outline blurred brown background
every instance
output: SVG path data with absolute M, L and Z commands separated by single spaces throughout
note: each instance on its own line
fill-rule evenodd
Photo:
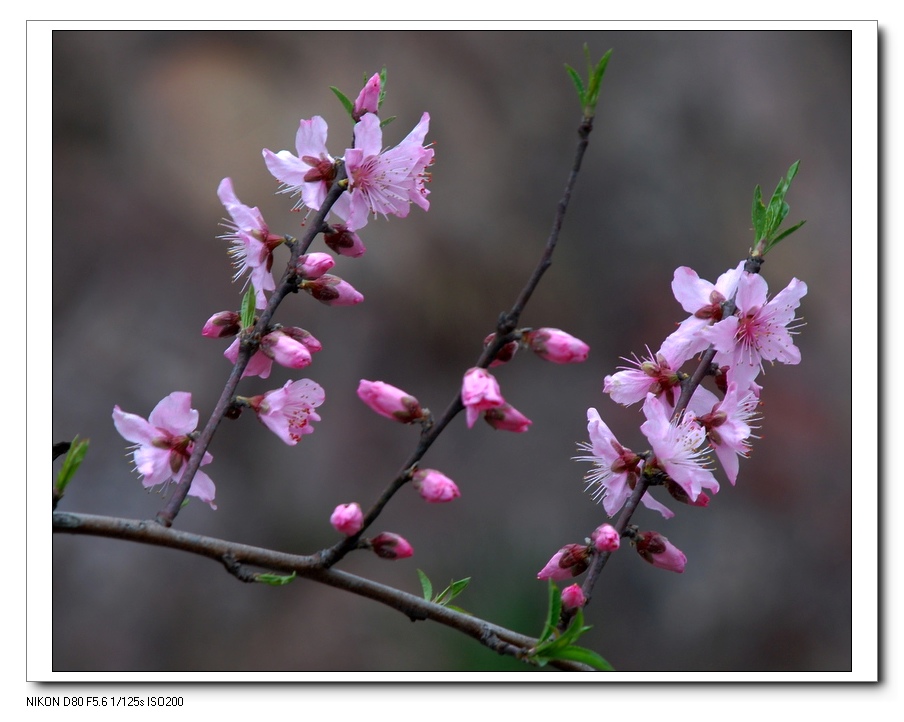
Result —
M 612 559 L 586 616 L 594 628 L 583 640 L 621 670 L 844 671 L 851 668 L 851 523 L 849 342 L 851 326 L 851 43 L 847 32 L 55 32 L 53 51 L 53 441 L 90 436 L 90 454 L 60 509 L 151 519 L 163 500 L 143 491 L 110 418 L 114 404 L 144 417 L 171 390 L 188 390 L 205 421 L 229 372 L 222 343 L 199 336 L 209 314 L 237 306 L 239 297 L 218 224 L 224 213 L 214 191 L 230 175 L 243 202 L 260 207 L 273 230 L 298 235 L 300 219 L 263 164 L 260 149 L 292 149 L 299 118 L 320 114 L 330 123 L 330 150 L 341 155 L 352 129 L 328 85 L 355 96 L 364 76 L 388 67 L 386 144 L 398 143 L 427 109 L 436 152 L 429 214 L 413 206 L 409 218 L 371 221 L 361 234 L 369 252 L 360 259 L 339 258 L 335 271 L 366 295 L 364 305 L 329 309 L 304 296 L 287 300 L 276 320 L 310 329 L 325 348 L 301 374 L 276 366 L 269 381 L 246 380 L 239 393 L 254 394 L 306 375 L 327 389 L 321 424 L 295 448 L 286 447 L 251 416 L 223 424 L 211 448 L 219 511 L 194 502 L 177 519 L 178 528 L 291 552 L 309 553 L 336 541 L 328 516 L 338 502 L 371 503 L 416 443 L 417 431 L 376 416 L 355 397 L 359 378 L 381 379 L 405 388 L 441 414 L 501 311 L 508 309 L 540 254 L 571 162 L 580 112 L 563 63 L 583 68 L 582 44 L 596 57 L 614 47 L 591 144 L 552 267 L 523 318 L 524 325 L 561 327 L 591 344 L 591 357 L 583 366 L 555 366 L 525 353 L 497 372 L 506 398 L 535 422 L 527 435 L 509 434 L 456 419 L 423 461 L 458 481 L 463 497 L 448 505 L 427 505 L 409 488 L 398 495 L 377 526 L 407 536 L 417 551 L 413 559 L 389 563 L 368 554 L 352 555 L 341 568 L 418 593 L 417 567 L 439 584 L 471 575 L 461 606 L 491 621 L 534 635 L 540 631 L 547 589 L 534 575 L 562 544 L 580 540 L 606 518 L 583 490 L 585 466 L 570 460 L 586 433 L 585 409 L 595 405 L 624 444 L 642 449 L 639 408 L 621 409 L 601 393 L 602 380 L 627 356 L 657 345 L 684 315 L 668 288 L 675 266 L 689 265 L 710 281 L 740 260 L 750 244 L 750 194 L 759 183 L 767 196 L 793 160 L 802 166 L 790 194 L 790 223 L 805 218 L 808 224 L 770 255 L 763 271 L 773 295 L 796 275 L 810 286 L 802 303 L 801 366 L 767 367 L 761 435 L 734 488 L 726 484 L 707 510 L 681 507 L 671 521 L 641 509 L 635 521 L 666 534 L 690 559 L 683 576 L 655 570 L 627 548 Z M 414 625 L 394 610 L 302 580 L 281 589 L 241 584 L 205 558 L 115 541 L 57 535 L 53 555 L 53 664 L 55 671 L 527 670 L 432 622 Z

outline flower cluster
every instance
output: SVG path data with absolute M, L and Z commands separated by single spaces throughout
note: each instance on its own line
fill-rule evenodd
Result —
M 701 279 L 691 268 L 681 267 L 674 272 L 672 292 L 689 316 L 666 338 L 656 353 L 650 353 L 604 378 L 603 391 L 622 406 L 641 402 L 644 421 L 640 427 L 648 448 L 637 452 L 620 443 L 595 407 L 587 410 L 589 441 L 577 445 L 584 454 L 574 458 L 594 465 L 585 476 L 587 488 L 611 517 L 624 507 L 641 477 L 648 487 L 662 486 L 675 501 L 705 508 L 721 486 L 714 475 L 713 453 L 731 484 L 737 481 L 740 457 L 748 456 L 762 390 L 757 380 L 764 361 L 797 364 L 801 355 L 793 342 L 795 311 L 808 287 L 796 278 L 769 301 L 766 281 L 741 263 L 711 283 Z M 539 578 L 566 579 L 583 572 L 594 549 L 599 553 L 617 550 L 619 536 L 612 527 L 596 529 L 590 544 L 564 546 L 540 572 Z M 641 556 L 656 567 L 683 572 L 687 557 L 658 532 L 642 532 L 631 526 L 624 532 Z M 713 377 L 718 394 L 700 384 L 691 387 L 691 378 L 681 367 L 707 350 L 713 361 L 702 370 Z M 642 504 L 669 519 L 675 514 L 647 491 L 639 498 Z M 688 399 L 678 406 L 683 393 Z

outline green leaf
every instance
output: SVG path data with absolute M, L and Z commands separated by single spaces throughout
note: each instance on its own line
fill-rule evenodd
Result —
M 380 94 L 378 100 L 378 111 L 382 105 L 384 101 L 386 93 L 386 86 L 387 70 L 384 65 L 380 73 Z M 389 120 L 381 123 L 381 127 L 387 122 L 389 122 Z
M 433 601 L 437 603 L 445 606 L 456 597 L 463 592 L 468 585 L 471 578 L 469 577 L 458 581 L 454 581 L 436 597 Z
M 291 582 L 296 578 L 297 574 L 293 571 L 291 575 L 280 575 L 268 573 L 255 574 L 255 581 L 274 586 L 283 586 Z
M 765 206 L 762 201 L 762 194 L 761 187 L 757 185 L 754 191 L 754 195 L 752 211 L 752 222 L 754 227 L 755 237 L 755 244 L 762 240 L 766 236 L 765 227 Z
M 243 297 L 240 313 L 241 325 L 243 329 L 252 327 L 254 323 L 256 308 L 256 292 L 253 284 L 249 283 L 246 291 Z
M 613 666 L 604 658 L 600 655 L 593 651 L 576 645 L 573 645 L 558 651 L 554 656 L 549 657 L 549 659 L 559 659 L 579 662 L 595 668 L 602 671 L 615 671 Z
M 77 471 L 83 460 L 87 452 L 90 441 L 87 439 L 79 441 L 78 435 L 72 441 L 56 480 L 54 487 L 57 496 L 62 496 L 65 489 Z
M 330 86 L 330 90 L 335 94 L 351 118 L 353 118 L 354 110 L 354 103 L 339 90 L 335 86 Z
M 380 127 L 382 128 L 384 127 L 393 121 L 398 117 L 396 116 L 391 116 L 387 118 L 380 121 Z
M 565 67 L 567 72 L 571 78 L 576 90 L 582 107 L 585 105 L 585 89 L 582 80 L 577 72 L 570 66 L 566 63 Z
M 432 596 L 432 584 L 426 574 L 421 569 L 416 569 L 420 580 L 424 599 L 431 602 Z
M 539 638 L 540 644 L 552 638 L 556 635 L 556 630 L 561 610 L 561 593 L 557 586 L 550 579 L 548 582 L 548 609 L 543 632 Z
M 807 222 L 803 220 L 784 231 L 769 242 L 764 250 L 764 254 L 776 245 L 782 240 L 797 230 Z

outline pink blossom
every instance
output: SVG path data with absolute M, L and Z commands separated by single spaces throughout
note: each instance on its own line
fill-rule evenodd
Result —
M 376 73 L 368 80 L 356 99 L 353 108 L 353 119 L 358 122 L 365 113 L 377 113 L 381 87 L 380 73 Z
M 579 461 L 588 461 L 595 465 L 585 476 L 587 490 L 593 489 L 593 498 L 601 502 L 607 514 L 613 517 L 624 505 L 634 488 L 643 465 L 641 457 L 618 442 L 595 408 L 591 408 L 587 410 L 589 442 L 582 442 L 577 445 L 579 449 L 589 452 L 588 455 L 573 457 Z M 665 518 L 671 518 L 675 514 L 646 492 L 640 500 L 645 506 L 660 513 Z
M 417 399 L 401 389 L 380 381 L 370 381 L 361 379 L 357 391 L 359 398 L 375 412 L 387 418 L 404 423 L 412 423 L 424 418 L 425 414 Z
M 313 280 L 321 277 L 335 265 L 335 261 L 329 254 L 320 252 L 314 252 L 300 256 L 296 264 L 296 272 L 303 280 Z
M 617 530 L 612 526 L 608 524 L 603 524 L 593 531 L 591 536 L 591 540 L 596 550 L 600 552 L 611 552 L 617 550 L 620 546 L 620 536 Z
M 460 496 L 460 491 L 453 481 L 440 472 L 432 469 L 423 469 L 417 471 L 412 478 L 413 486 L 426 501 L 434 503 L 448 502 Z
M 296 445 L 302 436 L 314 432 L 312 422 L 321 421 L 320 416 L 313 410 L 324 402 L 324 391 L 320 385 L 308 379 L 287 382 L 283 387 L 246 400 L 263 424 L 288 445 Z
M 357 503 L 339 504 L 333 512 L 330 518 L 331 525 L 339 532 L 347 536 L 351 536 L 358 533 L 363 528 L 363 513 L 360 506 Z
M 355 231 L 367 224 L 369 214 L 407 216 L 412 201 L 425 210 L 429 210 L 428 192 L 424 186 L 426 178 L 425 168 L 433 161 L 433 150 L 422 145 L 429 126 L 429 114 L 424 113 L 419 123 L 397 147 L 383 151 L 382 132 L 379 119 L 375 114 L 366 113 L 354 127 L 354 147 L 345 151 L 345 162 L 348 179 L 348 192 L 340 196 L 333 208 L 334 212 L 345 221 L 349 230 Z
M 372 550 L 380 557 L 386 559 L 401 559 L 413 556 L 414 551 L 409 542 L 399 535 L 389 532 L 383 532 L 370 540 Z
M 333 251 L 341 255 L 354 258 L 360 257 L 366 252 L 366 248 L 357 233 L 349 230 L 345 224 L 335 224 L 330 227 L 331 230 L 324 232 L 324 242 Z
M 744 267 L 743 260 L 738 266 L 723 273 L 714 284 L 699 278 L 698 274 L 688 267 L 679 267 L 674 273 L 672 288 L 674 295 L 684 310 L 692 315 L 680 324 L 679 328 L 668 337 L 663 346 L 671 350 L 673 361 L 677 361 L 679 366 L 685 361 L 708 347 L 710 343 L 701 333 L 704 328 L 722 319 L 722 304 L 733 296 Z
M 527 432 L 533 422 L 509 404 L 506 403 L 501 406 L 487 409 L 484 413 L 484 418 L 486 422 L 496 429 L 520 433 Z
M 572 584 L 561 591 L 561 601 L 563 609 L 569 611 L 581 608 L 586 604 L 586 599 L 581 587 L 577 584 Z
M 296 144 L 297 156 L 286 150 L 275 153 L 265 148 L 262 152 L 267 166 L 272 175 L 283 184 L 280 192 L 301 196 L 295 207 L 303 205 L 314 210 L 319 210 L 336 176 L 335 159 L 327 152 L 326 143 L 328 128 L 326 121 L 321 116 L 315 116 L 309 120 L 301 119 L 296 136 Z
M 202 335 L 209 338 L 218 338 L 232 336 L 236 335 L 241 329 L 240 317 L 237 313 L 230 311 L 223 311 L 215 314 L 209 318 L 202 329 Z
M 626 406 L 645 399 L 648 392 L 659 396 L 666 395 L 672 405 L 676 400 L 680 392 L 680 379 L 677 372 L 685 359 L 681 357 L 678 347 L 664 344 L 654 357 L 647 348 L 648 356 L 642 359 L 635 358 L 632 363 L 636 368 L 626 367 L 612 375 L 607 375 L 604 380 L 603 392 L 609 394 L 613 401 Z
M 725 397 L 714 405 L 709 406 L 709 411 L 696 412 L 696 420 L 706 430 L 707 436 L 730 481 L 734 486 L 737 478 L 739 463 L 739 456 L 747 456 L 750 449 L 749 439 L 752 435 L 752 423 L 757 419 L 756 410 L 759 402 L 757 397 L 749 390 L 741 390 L 736 382 L 731 382 L 728 387 Z
M 285 238 L 271 234 L 258 208 L 245 206 L 237 198 L 230 178 L 223 178 L 218 189 L 218 196 L 232 218 L 231 222 L 223 223 L 230 231 L 221 237 L 231 242 L 230 253 L 236 270 L 234 281 L 247 271 L 256 293 L 256 308 L 263 309 L 266 305 L 265 291 L 275 290 L 275 283 L 271 271 L 273 260 L 272 251 L 278 245 L 284 242 Z
M 272 358 L 266 355 L 259 347 L 252 355 L 242 374 L 242 378 L 246 377 L 257 376 L 263 379 L 268 378 L 271 372 L 272 366 Z M 240 350 L 241 339 L 236 338 L 230 346 L 225 350 L 223 355 L 235 366 Z
M 589 565 L 590 554 L 586 545 L 576 544 L 569 544 L 559 549 L 536 576 L 539 580 L 548 579 L 559 581 L 570 579 L 579 575 L 585 571 Z
M 736 314 L 722 320 L 701 332 L 704 338 L 716 348 L 715 362 L 721 365 L 729 365 L 735 372 L 735 379 L 741 388 L 747 389 L 761 370 L 763 360 L 792 364 L 800 363 L 800 351 L 793 343 L 788 325 L 795 320 L 794 313 L 807 289 L 807 285 L 795 278 L 771 300 L 767 302 L 767 282 L 758 274 L 744 273 L 739 281 L 735 303 L 737 309 Z
M 504 405 L 505 401 L 501 394 L 498 382 L 486 369 L 475 367 L 470 369 L 464 374 L 461 393 L 461 399 L 466 410 L 467 424 L 469 428 L 473 426 L 481 412 L 486 410 L 500 407 Z
M 551 328 L 540 328 L 526 334 L 525 339 L 530 349 L 545 360 L 561 364 L 585 362 L 589 352 L 589 346 L 582 341 L 559 329 Z
M 684 415 L 679 422 L 671 422 L 671 409 L 653 394 L 648 394 L 642 410 L 647 420 L 639 427 L 651 445 L 656 458 L 646 463 L 659 468 L 684 490 L 692 502 L 696 500 L 702 489 L 708 489 L 714 492 L 719 491 L 719 485 L 709 468 L 703 465 L 707 459 L 708 448 L 705 444 L 706 431 L 688 414 Z
M 654 531 L 646 531 L 635 534 L 635 543 L 637 551 L 646 561 L 659 568 L 680 573 L 686 569 L 687 557 L 665 537 Z
M 300 286 L 302 290 L 306 291 L 316 299 L 327 305 L 334 306 L 351 306 L 362 302 L 365 298 L 353 286 L 337 276 L 329 274 L 324 274 L 316 279 L 303 281 Z
M 308 366 L 312 361 L 312 355 L 307 346 L 281 330 L 266 334 L 261 340 L 260 350 L 266 355 L 285 367 L 299 369 Z
M 170 481 L 181 484 L 186 462 L 190 457 L 194 448 L 192 433 L 196 429 L 199 417 L 197 410 L 191 408 L 191 394 L 187 392 L 173 392 L 159 402 L 146 420 L 142 417 L 122 411 L 118 405 L 114 407 L 113 418 L 116 429 L 125 439 L 135 444 L 133 459 L 136 469 L 142 476 L 142 485 L 147 488 L 162 484 L 166 486 Z M 215 485 L 205 472 L 198 470 L 192 480 L 188 494 L 208 503 L 214 510 Z M 206 451 L 200 465 L 209 464 L 214 457 Z

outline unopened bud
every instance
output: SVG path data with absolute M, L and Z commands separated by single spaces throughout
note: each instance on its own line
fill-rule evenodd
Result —
M 361 256 L 366 252 L 366 248 L 360 238 L 355 232 L 348 230 L 344 224 L 339 224 L 329 227 L 332 229 L 324 233 L 324 241 L 328 247 L 337 253 L 344 256 L 356 258 Z
M 363 525 L 363 514 L 360 506 L 356 503 L 338 505 L 333 512 L 330 518 L 331 525 L 339 532 L 347 536 L 351 536 L 359 532 Z
M 425 413 L 417 399 L 401 389 L 380 381 L 370 381 L 362 379 L 359 383 L 357 393 L 360 399 L 374 411 L 383 416 L 404 423 L 412 423 L 425 417 Z
M 376 554 L 382 558 L 387 559 L 399 559 L 409 557 L 413 555 L 413 548 L 404 538 L 396 534 L 389 532 L 383 532 L 373 538 L 370 542 L 371 547 Z
M 634 541 L 637 551 L 646 561 L 659 568 L 680 573 L 684 571 L 687 561 L 686 556 L 665 537 L 654 531 L 638 532 L 634 536 Z
M 502 406 L 488 409 L 484 413 L 484 417 L 487 422 L 496 429 L 522 433 L 527 431 L 531 425 L 532 421 L 508 404 Z
M 577 363 L 585 361 L 589 352 L 589 346 L 582 341 L 559 329 L 551 328 L 540 328 L 526 334 L 525 339 L 532 351 L 542 358 L 551 362 L 563 364 L 570 363 Z
M 326 305 L 337 306 L 346 306 L 358 304 L 364 300 L 363 296 L 349 284 L 340 278 L 329 274 L 324 274 L 320 278 L 301 282 L 301 288 Z
M 581 588 L 578 584 L 573 584 L 562 590 L 561 596 L 562 608 L 565 610 L 570 611 L 581 608 L 586 604 L 586 598 Z
M 296 264 L 296 272 L 303 280 L 311 280 L 319 278 L 325 273 L 331 269 L 335 264 L 333 257 L 327 253 L 315 252 L 300 256 Z
M 589 564 L 590 553 L 586 545 L 576 544 L 570 544 L 563 547 L 553 556 L 542 570 L 537 575 L 538 579 L 566 580 L 577 576 L 585 571 Z
M 202 330 L 202 335 L 209 338 L 218 338 L 236 335 L 241 329 L 241 319 L 238 313 L 230 311 L 222 311 L 211 316 L 205 324 Z
M 376 72 L 367 82 L 359 94 L 354 103 L 353 110 L 353 118 L 356 122 L 366 113 L 377 113 L 381 87 L 380 74 Z
M 497 352 L 495 357 L 489 365 L 492 368 L 507 363 L 513 358 L 519 347 L 519 341 L 512 341 L 507 343 Z M 489 334 L 484 341 L 484 347 L 488 346 L 493 339 L 495 338 L 496 334 Z
M 421 469 L 414 474 L 412 483 L 414 487 L 426 501 L 433 503 L 447 502 L 459 497 L 460 492 L 456 484 L 450 479 L 440 472 L 432 469 Z
M 596 550 L 600 552 L 611 552 L 617 550 L 620 545 L 620 536 L 617 530 L 612 526 L 608 524 L 603 524 L 594 531 L 591 536 L 591 540 Z

